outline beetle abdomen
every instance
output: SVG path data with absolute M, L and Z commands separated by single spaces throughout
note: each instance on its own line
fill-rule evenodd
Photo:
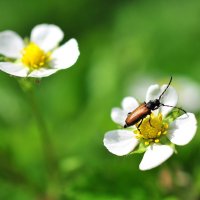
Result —
M 130 113 L 127 117 L 125 121 L 126 124 L 125 127 L 128 127 L 133 125 L 140 121 L 140 120 L 144 118 L 151 113 L 151 111 L 148 107 L 147 109 L 146 103 L 144 103 L 142 104 Z

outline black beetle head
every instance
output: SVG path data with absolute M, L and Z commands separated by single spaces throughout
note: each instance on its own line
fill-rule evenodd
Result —
M 151 100 L 145 105 L 151 110 L 155 110 L 159 108 L 161 104 L 159 99 L 154 99 L 156 100 Z

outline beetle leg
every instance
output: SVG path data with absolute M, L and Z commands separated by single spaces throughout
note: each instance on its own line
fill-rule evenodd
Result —
M 179 107 L 174 106 L 166 105 L 162 103 L 160 104 L 163 106 L 170 107 L 179 109 L 180 110 L 186 114 L 188 116 L 187 112 L 183 109 Z
M 141 133 L 140 129 L 139 128 L 141 125 L 143 121 L 143 118 L 142 118 L 138 126 L 137 127 L 138 131 Z
M 154 128 L 154 127 L 151 123 L 151 115 L 149 118 L 149 122 L 150 126 Z

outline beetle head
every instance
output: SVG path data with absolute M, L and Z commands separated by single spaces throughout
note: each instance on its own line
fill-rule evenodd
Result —
M 158 99 L 154 99 L 156 100 L 150 100 L 146 105 L 150 110 L 154 110 L 158 109 L 161 105 L 160 100 Z

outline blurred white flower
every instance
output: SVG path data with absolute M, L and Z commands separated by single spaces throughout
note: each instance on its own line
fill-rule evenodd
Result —
M 196 132 L 197 126 L 197 122 L 195 117 L 193 113 L 184 114 L 172 121 L 166 118 L 167 114 L 171 112 L 173 108 L 169 107 L 161 106 L 160 108 L 152 112 L 152 114 L 144 119 L 140 127 L 140 131 L 135 127 L 139 124 L 126 129 L 120 129 L 107 132 L 104 137 L 103 141 L 106 148 L 112 153 L 116 155 L 121 156 L 126 155 L 134 151 L 136 147 L 143 148 L 144 155 L 139 167 L 140 170 L 148 170 L 158 166 L 166 160 L 173 154 L 174 150 L 174 144 L 179 145 L 185 145 L 191 141 L 194 136 Z M 133 97 L 125 97 L 122 102 L 122 108 L 113 108 L 111 113 L 111 117 L 114 122 L 122 126 L 124 126 L 127 115 L 130 111 L 132 111 L 140 105 Z M 174 88 L 170 86 L 163 97 L 162 96 L 161 102 L 166 105 L 176 106 L 178 98 L 177 94 Z M 157 99 L 167 86 L 164 85 L 160 88 L 159 85 L 151 85 L 148 89 L 146 95 L 146 102 L 152 100 Z M 151 120 L 151 123 L 148 121 Z
M 199 102 L 200 96 L 200 84 L 199 84 L 192 79 L 188 77 L 184 76 L 176 76 L 176 78 L 173 82 L 173 87 L 178 91 L 179 95 L 179 100 L 178 104 L 179 106 L 184 108 L 186 111 L 191 112 L 196 112 L 200 111 L 200 106 Z M 136 78 L 134 78 L 134 82 L 132 77 L 130 81 L 126 84 L 131 86 L 126 88 L 127 89 L 126 93 L 129 95 L 138 96 L 136 97 L 140 100 L 145 98 L 145 92 L 150 84 L 152 84 L 154 79 L 151 75 L 146 76 L 144 75 L 140 75 Z
M 192 112 L 196 112 L 200 111 L 200 105 L 199 101 L 200 97 L 200 85 L 196 82 L 190 78 L 182 76 L 178 77 L 176 77 L 176 79 L 174 83 L 174 87 L 179 91 L 179 105 L 185 109 L 186 110 Z
M 0 70 L 12 75 L 20 77 L 34 77 L 39 78 L 48 76 L 58 71 L 59 70 L 68 68 L 72 66 L 77 60 L 80 53 L 79 52 L 77 41 L 75 39 L 71 39 L 60 47 L 57 47 L 59 42 L 63 39 L 64 35 L 62 31 L 58 26 L 50 24 L 41 24 L 34 27 L 31 33 L 30 41 L 26 42 L 16 33 L 9 30 L 0 32 L 0 54 L 6 57 L 6 62 L 0 62 Z

